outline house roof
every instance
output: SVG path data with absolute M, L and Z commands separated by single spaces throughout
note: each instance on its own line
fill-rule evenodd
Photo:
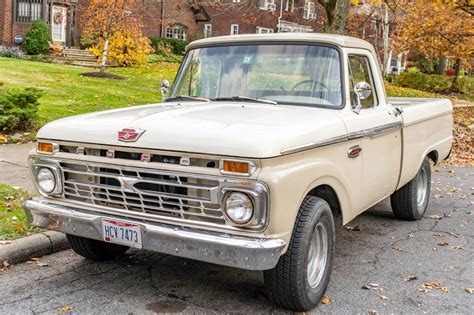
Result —
M 373 51 L 373 46 L 366 41 L 358 38 L 340 35 L 317 33 L 272 33 L 270 34 L 249 34 L 226 36 L 213 37 L 194 41 L 189 44 L 186 48 L 187 50 L 198 47 L 207 46 L 213 46 L 221 44 L 238 43 L 251 43 L 278 42 L 291 42 L 314 43 L 321 43 L 330 44 L 342 47 L 359 48 Z

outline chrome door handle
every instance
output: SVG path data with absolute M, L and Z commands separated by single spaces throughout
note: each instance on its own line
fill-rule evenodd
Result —
M 350 147 L 348 153 L 348 158 L 356 158 L 361 155 L 362 149 L 359 145 L 355 145 L 355 146 Z

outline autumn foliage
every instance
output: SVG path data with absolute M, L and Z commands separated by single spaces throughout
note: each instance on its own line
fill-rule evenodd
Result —
M 90 0 L 88 4 L 84 4 L 81 8 L 81 15 L 82 34 L 81 43 L 85 46 L 89 46 L 93 54 L 106 60 L 110 64 L 125 66 L 135 64 L 146 63 L 146 54 L 153 51 L 148 38 L 142 35 L 142 20 L 141 1 L 137 0 Z
M 460 7 L 458 1 L 401 0 L 398 5 L 402 13 L 397 22 L 397 29 L 394 38 L 394 42 L 395 48 L 399 51 L 417 51 L 428 57 L 434 58 L 439 57 L 451 57 L 463 61 L 468 65 L 468 61 L 474 52 L 474 18 L 470 13 Z

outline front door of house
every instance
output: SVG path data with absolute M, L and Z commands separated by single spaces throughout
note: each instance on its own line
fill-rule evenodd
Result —
M 53 42 L 65 45 L 66 40 L 66 36 L 67 14 L 67 8 L 62 6 L 52 6 L 52 15 L 51 19 L 52 23 L 52 38 Z

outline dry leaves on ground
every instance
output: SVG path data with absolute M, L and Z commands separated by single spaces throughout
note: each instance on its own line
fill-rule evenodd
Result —
M 355 226 L 345 226 L 345 229 L 348 231 L 361 231 L 360 227 L 357 225 Z
M 61 312 L 69 312 L 73 310 L 73 307 L 71 306 L 64 306 L 58 310 Z
M 325 304 L 330 304 L 331 302 L 331 300 L 329 296 L 328 295 L 324 295 L 321 300 L 321 303 L 327 305 Z
M 375 310 L 369 310 L 368 313 L 370 315 L 378 315 L 379 313 Z
M 443 292 L 448 293 L 449 291 L 448 287 L 445 287 L 441 286 L 438 282 L 432 281 L 434 282 L 425 283 L 421 284 L 422 289 L 419 289 L 419 291 L 424 292 L 429 292 L 432 290 L 438 290 Z
M 457 166 L 474 166 L 474 139 L 472 136 L 472 130 L 468 127 L 473 124 L 474 110 L 474 106 L 470 107 L 454 108 L 453 116 L 454 120 L 453 132 L 454 138 L 452 149 L 452 152 L 449 159 L 443 162 L 442 165 Z
M 383 291 L 385 290 L 378 285 L 380 284 L 374 283 L 369 283 L 364 285 L 363 284 L 362 289 L 371 290 L 378 290 Z
M 468 293 L 473 294 L 474 292 L 474 288 L 465 288 L 464 290 Z
M 407 282 L 412 281 L 418 279 L 416 276 L 412 275 L 409 275 L 404 277 L 404 281 Z
M 8 261 L 4 261 L 0 266 L 0 272 L 3 272 L 7 270 L 11 267 L 11 265 Z
M 8 241 L 0 241 L 0 245 L 6 245 L 11 244 L 11 241 L 7 240 Z

